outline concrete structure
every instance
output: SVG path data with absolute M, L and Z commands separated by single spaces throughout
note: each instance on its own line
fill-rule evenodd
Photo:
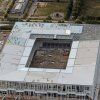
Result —
M 25 96 L 34 98 L 38 100 L 71 100 L 97 100 L 99 88 L 99 69 L 100 63 L 99 59 L 100 55 L 100 40 L 93 40 L 91 35 L 91 39 L 85 39 L 85 34 L 87 31 L 87 29 L 85 29 L 85 25 L 72 25 L 64 23 L 37 23 L 21 22 L 17 22 L 14 26 L 8 39 L 0 55 L 0 95 L 5 98 L 9 96 L 10 95 L 12 95 L 15 99 L 20 98 Z M 66 63 L 66 67 L 65 69 L 45 68 L 33 68 L 29 66 L 33 56 L 34 53 L 39 47 L 41 50 L 42 44 L 38 42 L 36 43 L 37 39 L 43 39 L 43 41 L 51 42 L 52 40 L 52 43 L 59 40 L 59 43 L 64 43 L 67 39 L 66 43 L 71 43 L 70 53 L 68 58 L 68 62 Z M 48 40 L 51 39 L 51 41 Z

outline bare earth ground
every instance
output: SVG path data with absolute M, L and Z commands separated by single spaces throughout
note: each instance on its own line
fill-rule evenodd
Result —
M 2 31 L 4 32 L 0 32 L 0 41 L 4 41 L 2 40 L 6 41 L 10 33 L 9 31 L 4 31 L 6 32 Z
M 41 68 L 46 68 L 61 69 L 65 69 L 66 67 L 67 62 L 69 54 L 70 53 L 65 50 L 61 49 L 51 49 L 53 50 L 47 49 L 49 50 L 40 50 L 36 51 L 35 56 L 34 56 L 32 61 L 30 67 L 40 68 L 43 67 Z
M 3 16 L 6 10 L 8 9 L 9 5 L 12 1 L 13 0 L 0 0 L 0 16 Z

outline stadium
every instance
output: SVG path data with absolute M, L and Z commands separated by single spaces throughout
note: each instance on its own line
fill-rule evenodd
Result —
M 97 100 L 98 95 L 99 91 L 99 77 L 98 79 L 99 74 L 100 60 L 99 62 L 100 56 L 100 51 L 99 53 L 100 44 L 99 46 L 100 41 L 97 36 L 94 40 L 92 37 L 93 32 L 90 38 L 90 29 L 94 29 L 87 25 L 88 26 L 75 24 L 57 23 L 40 23 L 20 22 L 16 22 L 0 54 L 0 96 L 2 100 Z M 95 32 L 99 31 L 95 27 Z

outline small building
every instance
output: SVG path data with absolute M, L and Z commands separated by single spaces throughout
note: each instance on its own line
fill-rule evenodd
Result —
M 18 3 L 15 8 L 15 10 L 20 10 L 22 8 L 22 4 L 20 3 Z
M 28 2 L 28 0 L 16 0 L 14 5 L 11 11 L 12 14 L 24 14 L 24 12 L 27 6 Z

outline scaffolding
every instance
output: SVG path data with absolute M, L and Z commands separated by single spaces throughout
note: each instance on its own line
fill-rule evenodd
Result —
M 16 99 L 14 100 L 93 100 L 92 97 L 93 87 L 91 86 L 77 85 L 73 85 L 59 84 L 41 83 L 29 82 L 31 83 L 23 82 L 14 82 L 0 81 L 0 97 L 2 97 L 2 100 L 4 100 L 6 98 L 15 98 L 12 100 Z M 29 99 L 26 99 L 27 98 Z

